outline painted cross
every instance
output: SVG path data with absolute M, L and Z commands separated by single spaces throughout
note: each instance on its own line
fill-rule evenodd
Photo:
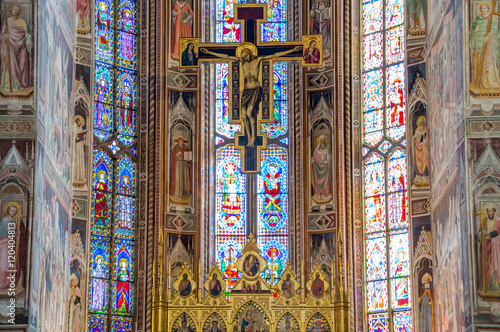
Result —
M 235 135 L 235 147 L 242 152 L 242 173 L 260 173 L 260 151 L 267 148 L 267 138 L 265 133 L 261 133 L 261 124 L 273 122 L 273 61 L 284 61 L 301 60 L 303 66 L 322 66 L 322 35 L 303 35 L 301 41 L 291 42 L 264 42 L 261 33 L 261 25 L 267 22 L 267 4 L 238 4 L 234 6 L 235 17 L 234 24 L 241 24 L 241 43 L 200 43 L 198 38 L 180 38 L 180 49 L 184 51 L 180 61 L 180 68 L 197 68 L 200 63 L 206 63 L 229 62 L 228 82 L 229 90 L 229 123 L 237 123 L 241 125 L 241 132 Z

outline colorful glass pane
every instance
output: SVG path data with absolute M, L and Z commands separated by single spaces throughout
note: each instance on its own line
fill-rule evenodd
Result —
M 369 34 L 374 32 L 381 31 L 383 27 L 383 15 L 382 17 L 383 4 L 382 0 L 370 0 L 364 1 L 363 8 L 363 34 Z
M 404 233 L 402 234 L 397 234 L 390 237 L 390 263 L 391 277 L 401 277 L 410 275 L 410 269 L 409 246 L 409 240 L 408 233 Z
M 111 327 L 111 332 L 131 332 L 133 331 L 132 318 L 128 317 L 120 317 L 116 316 L 112 318 Z
M 94 278 L 100 278 L 105 279 L 109 278 L 109 264 L 110 260 L 109 253 L 109 248 L 110 244 L 108 238 L 103 236 L 93 235 L 91 237 L 91 243 L 90 266 L 90 276 Z
M 279 279 L 285 267 L 285 262 L 288 261 L 288 239 L 286 235 L 284 236 L 259 236 L 257 240 L 258 247 L 260 248 L 262 252 L 261 255 L 268 261 L 267 267 L 263 274 L 264 278 L 268 280 L 270 279 L 271 274 L 274 274 L 275 279 Z
M 371 147 L 375 147 L 383 138 L 383 131 L 379 131 L 377 132 L 369 133 L 364 135 L 364 143 Z
M 369 329 L 370 332 L 389 332 L 389 323 L 388 316 L 387 312 L 382 314 L 374 314 L 368 315 Z
M 365 229 L 367 233 L 371 233 L 375 232 L 384 231 L 385 229 L 385 196 L 381 195 L 377 196 L 371 197 L 365 199 Z
M 385 279 L 387 275 L 387 257 L 386 240 L 385 236 L 381 237 L 370 239 L 366 241 L 366 259 L 367 281 L 374 281 L 376 280 Z
M 113 295 L 113 300 L 112 313 L 120 315 L 131 315 L 132 313 L 133 303 L 134 285 L 128 282 L 116 281 L 111 283 L 113 283 L 113 287 L 112 291 Z
M 364 83 L 363 87 L 364 97 L 364 111 L 378 109 L 383 107 L 383 99 L 384 91 L 382 83 L 383 79 L 382 70 L 374 70 L 364 74 Z
M 288 233 L 288 174 L 288 170 L 287 149 L 274 145 L 269 145 L 267 149 L 261 151 L 261 172 L 258 177 L 258 234 L 267 235 L 277 234 L 284 235 Z
M 405 83 L 405 70 L 404 62 L 400 64 L 394 65 L 388 68 L 386 74 L 386 86 L 387 92 L 386 101 L 388 106 L 391 106 L 401 104 L 405 102 L 405 95 L 404 91 Z
M 115 280 L 120 281 L 133 281 L 134 277 L 134 263 L 133 259 L 134 249 L 134 242 L 130 240 L 122 239 L 115 240 L 114 267 L 113 276 Z
M 364 70 L 367 71 L 381 67 L 383 62 L 383 36 L 382 31 L 378 33 L 374 33 L 363 37 L 363 60 Z
M 275 138 L 285 134 L 288 130 L 288 103 L 287 68 L 287 64 L 283 62 L 273 63 L 273 97 L 274 111 L 273 116 L 274 118 L 272 123 L 265 123 L 261 125 L 261 132 L 266 132 L 268 138 Z
M 365 182 L 365 196 L 368 197 L 377 195 L 384 194 L 385 190 L 385 177 L 384 160 L 379 154 L 373 153 L 365 162 L 365 170 L 364 174 Z
M 402 312 L 395 312 L 393 318 L 393 320 L 394 332 L 411 332 L 413 331 L 412 324 L 412 315 L 411 311 L 406 311 Z
M 118 42 L 118 65 L 121 66 L 132 69 L 136 69 L 136 38 L 134 34 L 123 31 L 119 31 L 117 40 Z M 120 24 L 124 24 L 123 20 Z
M 394 331 L 411 331 L 411 310 L 403 313 L 390 310 L 410 309 L 409 260 L 407 177 L 406 151 L 393 143 L 401 141 L 402 146 L 406 145 L 405 62 L 405 49 L 404 0 L 364 0 L 362 9 L 363 31 L 363 110 L 364 130 L 363 141 L 365 210 L 366 256 L 366 267 L 368 318 L 369 331 L 385 332 Z M 405 323 L 398 317 L 402 315 L 409 315 L 410 320 Z M 388 291 L 391 295 L 391 308 L 389 308 Z
M 261 24 L 261 41 L 264 42 L 270 42 L 274 41 L 275 42 L 282 41 L 286 40 L 287 36 L 287 24 L 285 23 L 265 23 Z
M 406 122 L 406 108 L 404 103 L 400 104 L 387 108 L 387 113 L 386 117 L 387 125 L 388 128 L 392 128 L 398 126 L 403 126 Z
M 119 29 L 126 32 L 131 33 L 136 33 L 136 6 L 134 1 L 128 0 L 120 0 L 119 5 L 118 21 L 121 23 Z
M 217 150 L 216 162 L 217 166 L 216 181 L 216 204 L 217 234 L 221 234 L 246 235 L 246 179 L 243 173 L 241 173 L 241 162 L 240 151 L 235 149 L 233 145 L 227 145 Z
M 99 142 L 105 142 L 106 148 L 93 150 L 92 212 L 91 241 L 88 294 L 89 310 L 88 325 L 89 331 L 116 332 L 132 331 L 132 317 L 118 317 L 113 315 L 132 315 L 133 295 L 133 284 L 128 283 L 134 280 L 134 225 L 136 209 L 136 151 L 136 130 L 137 84 L 136 67 L 137 51 L 136 47 L 137 17 L 136 1 L 131 0 L 95 0 L 95 34 L 94 101 L 94 146 Z
M 387 0 L 386 3 L 386 29 L 388 29 L 404 23 L 404 0 Z
M 403 278 L 399 278 L 391 279 L 392 289 L 392 299 L 391 297 L 392 304 L 392 308 L 396 310 L 399 309 L 411 309 L 411 286 L 409 277 L 405 277 Z
M 406 151 L 400 148 L 398 148 L 389 155 L 388 170 L 388 191 L 391 192 L 402 191 L 406 190 L 407 169 L 406 158 Z
M 216 239 L 216 259 L 220 265 L 221 271 L 225 280 L 228 280 L 231 286 L 235 284 L 237 280 L 238 276 L 236 265 L 236 259 L 241 256 L 242 250 L 245 244 L 245 236 L 217 236 Z
M 382 311 L 386 311 L 388 308 L 388 299 L 387 282 L 388 281 L 384 280 L 379 281 L 367 282 L 367 300 L 368 312 L 371 313 Z
M 400 62 L 404 60 L 405 52 L 405 42 L 404 38 L 405 33 L 403 24 L 394 28 L 390 29 L 386 31 L 386 49 L 387 65 L 391 65 L 395 63 Z
M 120 108 L 135 109 L 136 107 L 136 79 L 135 72 L 130 70 L 122 69 L 117 70 L 117 94 L 116 96 L 117 104 Z
M 107 103 L 112 104 L 112 93 L 114 84 L 113 81 L 113 70 L 112 66 L 102 63 L 97 62 L 95 68 L 95 86 L 94 97 L 96 102 Z
M 88 320 L 88 331 L 93 332 L 107 332 L 107 325 L 108 321 L 107 320 L 107 316 L 103 315 L 95 314 L 90 314 Z

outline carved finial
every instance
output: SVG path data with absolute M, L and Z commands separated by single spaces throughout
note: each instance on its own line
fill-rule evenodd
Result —
M 249 244 L 251 242 L 255 242 L 255 239 L 252 233 L 251 233 L 248 238 Z

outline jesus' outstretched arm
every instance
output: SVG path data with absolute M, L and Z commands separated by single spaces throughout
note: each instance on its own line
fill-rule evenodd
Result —
M 270 55 L 265 56 L 261 59 L 266 60 L 275 59 L 286 55 L 295 52 L 300 51 L 302 48 L 302 46 L 296 46 L 296 47 L 290 50 L 280 52 Z
M 239 60 L 238 58 L 234 56 L 230 56 L 226 54 L 224 54 L 213 52 L 205 48 L 200 48 L 200 52 L 207 54 L 212 55 L 219 58 L 236 61 L 240 61 Z

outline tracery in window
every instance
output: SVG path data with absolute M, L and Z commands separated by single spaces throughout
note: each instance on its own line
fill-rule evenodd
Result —
M 408 225 L 407 172 L 405 98 L 405 79 L 404 0 L 370 0 L 363 3 L 363 66 L 364 174 L 366 282 L 368 325 L 370 331 L 389 331 L 412 330 L 411 315 L 411 297 Z
M 90 257 L 89 308 L 88 327 L 90 331 L 132 331 L 134 292 L 134 254 L 135 240 L 134 233 L 136 218 L 136 194 L 137 162 L 135 146 L 136 141 L 137 84 L 136 51 L 136 3 L 129 0 L 97 0 L 95 4 L 94 131 L 91 252 Z

